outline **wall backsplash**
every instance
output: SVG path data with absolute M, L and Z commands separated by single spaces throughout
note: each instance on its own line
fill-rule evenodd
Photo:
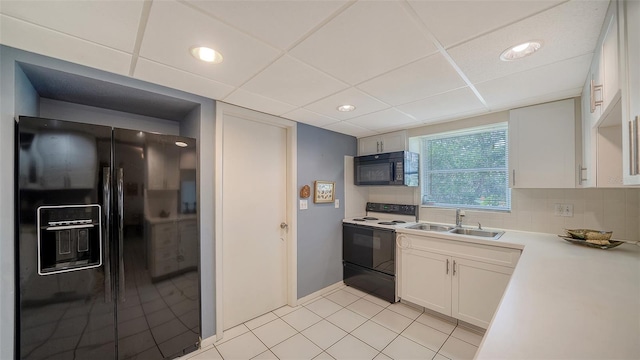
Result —
M 464 225 L 477 226 L 478 221 L 486 228 L 496 228 L 557 234 L 562 234 L 564 228 L 589 228 L 614 231 L 614 238 L 630 240 L 640 240 L 640 189 L 631 188 L 627 189 L 512 189 L 512 208 L 511 213 L 467 210 Z M 398 187 L 377 187 L 370 188 L 368 201 L 409 204 L 418 203 L 419 189 Z M 452 224 L 455 220 L 455 209 L 421 207 L 419 220 Z M 572 204 L 574 208 L 573 217 L 554 216 L 554 207 L 555 203 Z

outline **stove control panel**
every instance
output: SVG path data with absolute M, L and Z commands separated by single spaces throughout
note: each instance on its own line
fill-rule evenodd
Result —
M 416 215 L 417 217 L 418 206 L 414 205 L 390 204 L 378 203 L 374 203 L 368 202 L 366 206 L 366 212 L 374 212 L 394 214 L 403 215 Z

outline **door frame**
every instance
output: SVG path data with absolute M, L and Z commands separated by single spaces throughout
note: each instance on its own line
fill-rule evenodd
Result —
M 223 312 L 223 248 L 222 244 L 223 232 L 223 219 L 222 215 L 224 200 L 223 167 L 223 130 L 226 116 L 232 116 L 280 127 L 286 130 L 286 168 L 287 172 L 286 195 L 286 221 L 288 225 L 286 253 L 287 289 L 286 301 L 289 306 L 297 306 L 297 122 L 218 101 L 216 105 L 215 130 L 215 172 L 214 191 L 215 214 L 214 218 L 215 268 L 215 316 L 216 320 L 215 333 L 216 340 L 222 339 L 224 335 Z

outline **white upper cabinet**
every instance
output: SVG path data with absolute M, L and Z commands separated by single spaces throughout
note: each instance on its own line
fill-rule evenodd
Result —
M 146 148 L 147 172 L 146 170 L 147 180 L 147 186 L 149 190 L 179 190 L 179 179 L 180 151 L 178 147 L 160 143 L 149 143 Z
M 640 110 L 640 1 L 618 1 L 620 30 L 620 84 L 622 89 L 621 104 L 622 150 L 622 175 L 624 185 L 640 185 L 640 158 L 639 154 Z
M 408 149 L 407 135 L 407 131 L 399 131 L 395 132 L 362 138 L 358 139 L 358 156 L 366 155 L 399 151 L 404 151 Z
M 510 186 L 514 188 L 574 188 L 576 183 L 575 140 L 575 112 L 573 99 L 560 101 L 516 109 L 510 111 L 509 126 L 509 152 Z

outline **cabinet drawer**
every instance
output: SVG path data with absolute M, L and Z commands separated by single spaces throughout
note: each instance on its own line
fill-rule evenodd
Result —
M 432 237 L 416 236 L 401 234 L 402 239 L 402 243 L 412 249 L 434 252 L 446 255 L 450 255 L 502 266 L 514 268 L 519 258 L 521 251 L 516 249 L 470 243 L 454 240 L 449 240 Z
M 167 260 L 160 262 L 156 262 L 155 265 L 152 270 L 153 274 L 153 276 L 160 276 L 174 272 L 178 270 L 179 269 L 179 265 L 176 259 L 169 259 L 171 260 Z
M 176 259 L 177 255 L 177 250 L 175 246 L 168 246 L 170 247 L 166 247 L 158 248 L 154 249 L 154 254 L 153 254 L 155 262 L 158 263 L 171 259 Z

